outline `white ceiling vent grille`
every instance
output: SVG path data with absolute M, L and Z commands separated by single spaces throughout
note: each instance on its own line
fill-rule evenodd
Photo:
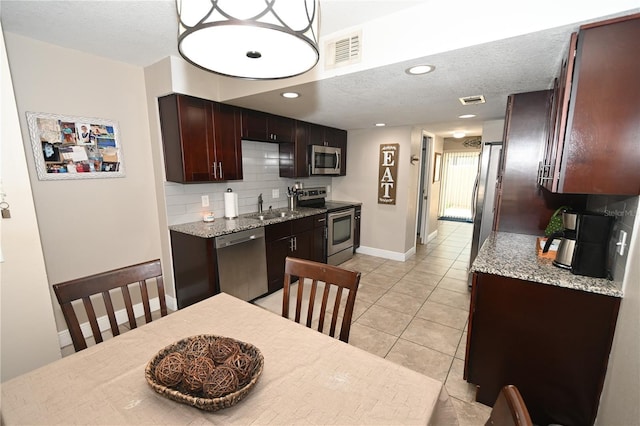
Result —
M 362 35 L 360 31 L 328 41 L 325 45 L 326 58 L 325 67 L 327 69 L 358 63 L 361 59 L 361 49 Z
M 471 96 L 460 98 L 459 97 L 460 102 L 464 105 L 471 105 L 482 104 L 486 102 L 486 101 L 483 95 L 478 95 L 476 96 Z

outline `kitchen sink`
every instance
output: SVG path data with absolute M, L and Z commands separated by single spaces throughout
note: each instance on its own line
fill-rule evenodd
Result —
M 248 215 L 246 216 L 253 219 L 264 220 L 266 220 L 279 218 L 283 218 L 292 216 L 292 212 L 280 211 L 282 212 L 270 211 L 272 212 L 266 211 L 268 212 L 256 213 Z

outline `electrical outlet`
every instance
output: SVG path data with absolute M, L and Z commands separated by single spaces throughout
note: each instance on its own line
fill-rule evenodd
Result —
M 208 207 L 209 205 L 209 199 L 208 195 L 202 195 L 201 197 L 202 207 Z
M 623 256 L 625 251 L 627 236 L 627 232 L 620 230 L 619 235 L 619 239 L 617 243 L 616 244 L 616 252 L 621 256 Z
M 272 198 L 275 199 L 279 198 L 279 189 L 272 189 Z

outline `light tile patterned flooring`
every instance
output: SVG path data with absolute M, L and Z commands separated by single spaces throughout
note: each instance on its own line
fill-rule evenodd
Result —
M 471 240 L 472 225 L 467 223 L 439 221 L 437 237 L 426 245 L 418 245 L 416 255 L 404 262 L 390 260 L 358 254 L 340 266 L 344 268 L 360 271 L 362 275 L 353 317 L 349 343 L 362 349 L 443 382 L 448 393 L 460 425 L 483 425 L 489 417 L 490 407 L 474 402 L 475 387 L 462 379 L 463 374 L 470 295 L 467 284 L 467 272 Z M 281 295 L 276 293 L 267 300 L 257 300 L 257 304 L 277 313 L 281 313 Z

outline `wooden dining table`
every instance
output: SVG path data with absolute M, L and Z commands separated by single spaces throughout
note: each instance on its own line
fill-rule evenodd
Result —
M 100 425 L 131 424 L 361 424 L 429 424 L 443 387 L 441 382 L 335 339 L 251 304 L 222 293 L 150 323 L 3 383 L 1 387 L 2 424 L 83 424 Z M 246 397 L 234 406 L 213 412 L 205 411 L 167 399 L 154 391 L 145 380 L 145 365 L 161 349 L 180 339 L 199 334 L 226 336 L 252 344 L 259 348 L 264 357 L 264 369 L 259 381 Z

